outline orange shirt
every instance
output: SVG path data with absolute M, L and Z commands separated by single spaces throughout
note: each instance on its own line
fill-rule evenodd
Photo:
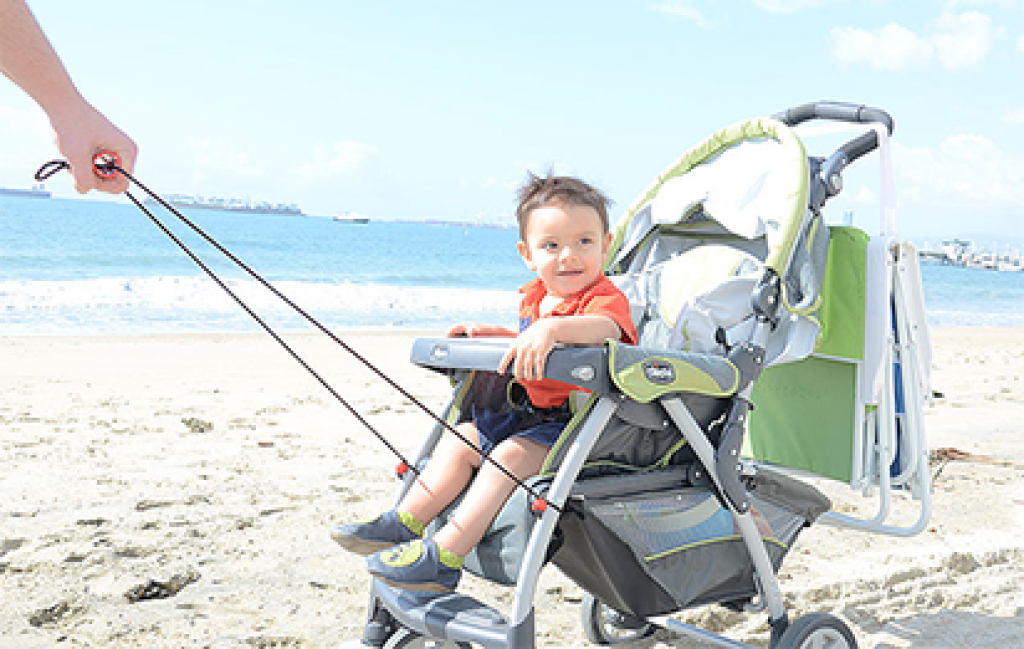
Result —
M 540 302 L 548 293 L 540 279 L 536 278 L 521 288 L 522 298 L 519 323 L 521 331 L 540 318 L 573 316 L 586 314 L 603 315 L 610 318 L 617 323 L 621 331 L 620 342 L 635 344 L 638 336 L 630 315 L 628 298 L 609 280 L 602 274 L 588 287 L 573 297 L 565 299 L 547 314 L 540 316 Z M 522 381 L 533 406 L 541 408 L 549 408 L 563 404 L 573 390 L 582 390 L 578 386 L 549 379 Z

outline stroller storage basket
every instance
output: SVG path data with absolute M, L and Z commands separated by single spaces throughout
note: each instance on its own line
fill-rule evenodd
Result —
M 552 560 L 568 577 L 610 607 L 642 618 L 709 603 L 745 600 L 757 594 L 750 557 L 731 514 L 706 486 L 686 486 L 685 472 L 679 468 L 642 475 L 605 477 L 581 481 L 573 491 L 573 506 L 559 521 L 561 543 Z M 776 472 L 763 469 L 747 480 L 752 510 L 774 568 L 778 568 L 801 530 L 830 508 L 829 500 L 814 488 Z

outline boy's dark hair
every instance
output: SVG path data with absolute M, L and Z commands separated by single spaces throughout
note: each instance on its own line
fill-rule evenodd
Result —
M 609 232 L 609 220 L 607 207 L 611 202 L 602 192 L 578 178 L 567 176 L 554 176 L 550 170 L 544 178 L 529 172 L 525 181 L 518 191 L 518 205 L 516 214 L 519 226 L 520 239 L 525 241 L 528 218 L 533 210 L 552 204 L 560 204 L 593 208 L 598 214 L 602 224 L 603 232 Z

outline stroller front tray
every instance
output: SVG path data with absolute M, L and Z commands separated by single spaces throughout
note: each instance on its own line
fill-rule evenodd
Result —
M 749 363 L 743 357 L 749 350 L 737 347 L 733 357 L 669 350 L 644 348 L 608 340 L 603 346 L 577 346 L 559 345 L 549 354 L 544 371 L 545 378 L 572 384 L 596 394 L 622 392 L 635 399 L 647 402 L 670 393 L 691 392 L 717 397 L 730 396 L 751 380 Z M 451 375 L 476 371 L 496 372 L 511 340 L 507 338 L 422 338 L 415 341 L 411 354 L 411 363 Z
M 512 339 L 506 338 L 419 338 L 414 343 L 411 354 L 411 362 L 420 366 L 448 373 L 464 371 L 496 371 Z M 608 370 L 608 349 L 604 346 L 559 346 L 549 355 L 545 368 L 545 377 L 574 384 L 598 393 L 606 393 L 612 385 Z

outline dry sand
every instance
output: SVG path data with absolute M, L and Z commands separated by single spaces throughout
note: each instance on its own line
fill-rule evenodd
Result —
M 326 534 L 333 523 L 371 516 L 391 503 L 397 484 L 391 477 L 395 460 L 351 414 L 265 335 L 169 335 L 114 337 L 6 337 L 0 345 L 0 648 L 67 647 L 339 647 L 361 637 L 368 581 L 361 559 L 340 552 Z M 934 388 L 944 394 L 925 410 L 930 448 L 954 448 L 967 454 L 935 467 L 934 514 L 926 532 L 903 540 L 815 525 L 802 536 L 782 569 L 782 585 L 794 612 L 829 611 L 849 621 L 864 647 L 1024 647 L 1024 329 L 934 330 Z M 429 419 L 328 340 L 305 334 L 287 338 L 373 426 L 410 454 L 429 427 Z M 344 339 L 432 408 L 440 408 L 449 396 L 445 379 L 407 363 L 413 332 L 345 332 Z M 578 623 L 581 591 L 552 568 L 544 571 L 538 597 L 538 646 L 585 646 Z M 714 607 L 686 614 L 704 626 L 751 642 L 765 641 L 764 615 L 737 615 Z M 130 604 L 123 596 L 131 587 L 191 571 L 199 577 L 171 597 Z M 512 591 L 465 578 L 465 589 L 508 610 Z M 840 484 L 827 489 L 842 510 L 853 506 L 860 496 Z M 640 647 L 694 646 L 661 630 Z

